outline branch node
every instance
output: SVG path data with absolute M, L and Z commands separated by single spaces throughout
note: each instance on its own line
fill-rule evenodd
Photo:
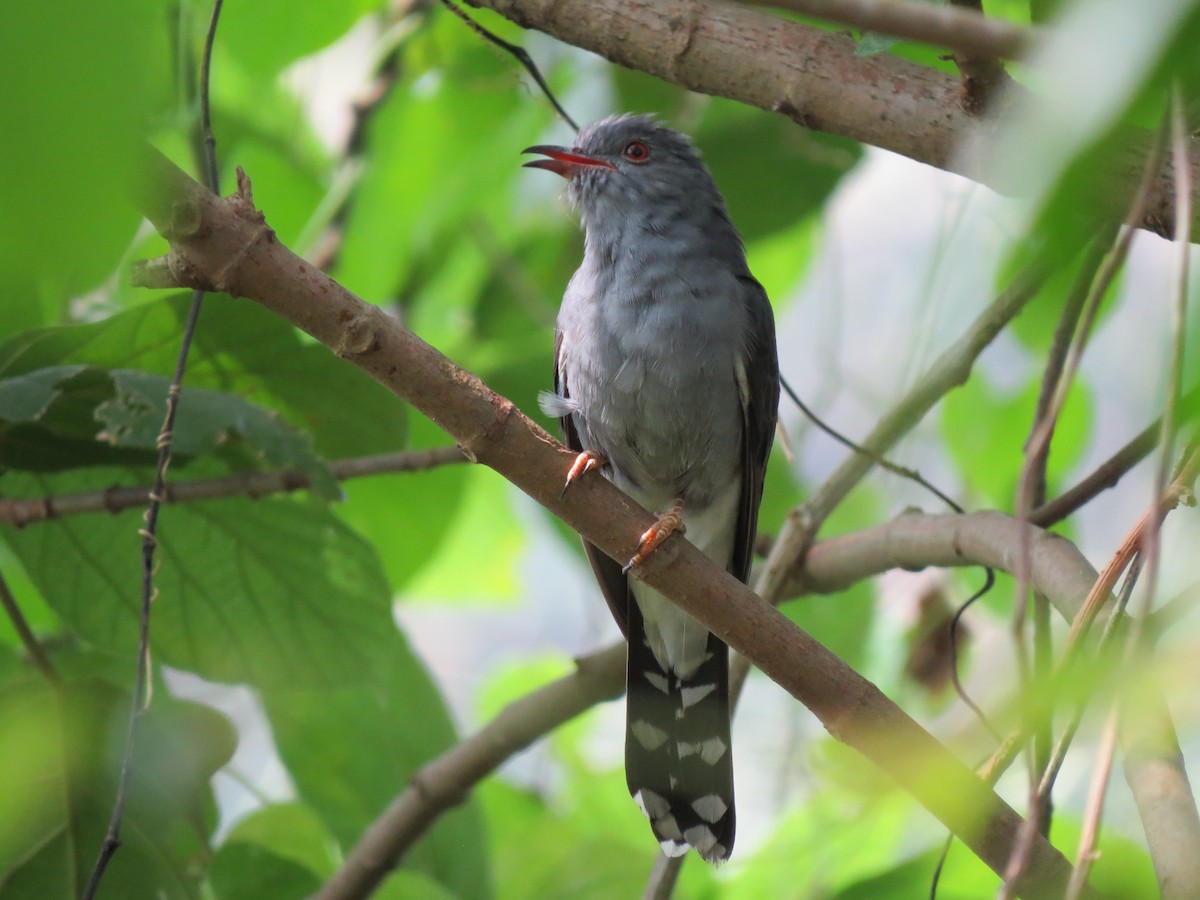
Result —
M 187 198 L 177 198 L 172 202 L 170 216 L 166 226 L 164 237 L 173 244 L 178 239 L 199 237 L 204 229 L 204 216 L 199 204 L 187 196 Z
M 339 358 L 349 359 L 376 351 L 380 345 L 376 317 L 383 314 L 377 307 L 368 307 L 360 312 L 346 315 L 341 339 L 333 350 Z
M 237 183 L 236 198 L 246 204 L 251 208 L 255 208 L 253 197 L 252 181 L 240 165 L 236 167 L 236 179 Z
M 502 434 L 515 408 L 514 404 L 506 398 L 496 397 L 493 401 L 493 407 L 494 415 L 474 434 L 464 441 L 458 443 L 458 447 L 466 458 L 474 463 L 479 463 L 481 451 L 486 451 L 487 447 L 498 439 Z

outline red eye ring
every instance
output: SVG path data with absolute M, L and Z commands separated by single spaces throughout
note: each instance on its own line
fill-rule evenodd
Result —
M 650 151 L 648 146 L 644 142 L 638 141 L 632 141 L 626 145 L 621 154 L 626 160 L 635 164 L 643 164 L 649 161 L 650 157 Z

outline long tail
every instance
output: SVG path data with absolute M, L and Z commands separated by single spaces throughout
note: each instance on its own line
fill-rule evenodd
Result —
M 680 856 L 691 846 L 710 863 L 727 861 L 733 847 L 735 828 L 734 792 L 730 729 L 728 649 L 726 644 L 710 633 L 704 662 L 686 680 L 664 671 L 649 648 L 638 603 L 630 601 L 627 685 L 626 772 L 629 791 L 648 818 L 665 854 Z

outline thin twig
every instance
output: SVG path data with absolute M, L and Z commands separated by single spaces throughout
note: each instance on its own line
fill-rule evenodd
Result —
M 1032 486 L 1045 464 L 1056 425 L 1079 368 L 1103 299 L 1127 257 L 1136 226 L 1143 216 L 1153 184 L 1162 165 L 1163 133 L 1162 129 L 1146 161 L 1138 187 L 1124 220 L 1124 224 L 1091 284 L 1079 316 L 1080 320 L 1053 391 L 1028 440 L 1017 493 L 1017 518 L 1028 524 L 1031 510 L 1036 501 Z M 1031 682 L 1028 654 L 1025 644 L 1025 619 L 1029 590 L 1029 538 L 1025 536 L 1018 562 L 1012 621 L 1012 635 L 1017 662 L 1020 696 L 1029 697 Z M 1016 844 L 998 900 L 1009 900 L 1013 895 L 1013 886 L 1024 867 L 1041 808 L 1030 808 L 1021 837 Z M 1030 747 L 1030 797 L 1038 797 L 1037 788 L 1040 770 Z M 1040 709 L 1053 709 L 1042 702 Z
M 1065 519 L 1103 491 L 1116 485 L 1124 475 L 1154 450 L 1161 432 L 1162 422 L 1161 416 L 1075 485 L 1058 496 L 1030 512 L 1029 521 L 1041 527 L 1049 527 Z M 1179 413 L 1190 420 L 1200 408 L 1200 386 L 1195 386 L 1181 399 Z
M 579 131 L 579 126 L 560 104 L 534 61 L 522 47 L 509 43 L 478 23 L 451 0 L 441 0 L 442 4 L 470 27 L 479 36 L 510 54 L 522 64 L 563 121 L 575 131 Z
M 10 589 L 6 580 L 0 572 L 0 602 L 31 662 L 51 685 L 58 687 L 61 683 L 61 678 L 37 638 L 34 634 Z
M 883 455 L 900 437 L 912 429 L 949 390 L 966 381 L 977 357 L 1035 294 L 1044 279 L 1039 272 L 1028 270 L 1019 274 L 975 320 L 964 335 L 936 361 L 893 408 L 883 415 L 870 435 L 859 444 L 868 452 L 853 454 L 798 508 L 789 513 L 756 583 L 757 593 L 769 602 L 784 596 L 788 578 L 825 519 L 874 466 L 874 459 Z
M 172 435 L 188 354 L 201 308 L 204 292 L 197 289 L 193 294 L 190 310 L 181 340 L 176 366 L 168 392 L 166 413 L 158 442 L 159 454 L 154 485 L 145 515 L 145 527 L 138 532 L 142 535 L 142 588 L 135 681 L 126 735 L 124 752 L 113 809 L 98 856 L 83 893 L 84 900 L 93 900 L 109 863 L 120 845 L 120 830 L 132 772 L 138 724 L 148 702 L 150 674 L 149 625 L 151 606 L 156 594 L 154 580 L 157 521 L 165 488 L 166 473 L 171 457 Z M 212 49 L 223 0 L 214 1 L 201 64 L 200 114 L 204 151 L 203 169 L 208 187 L 214 194 L 219 192 L 218 175 L 209 99 Z
M 977 13 L 952 6 L 940 6 L 902 0 L 777 0 L 755 0 L 763 5 L 784 9 L 869 31 L 943 47 L 980 57 L 1015 59 L 1025 56 L 1038 37 L 1036 30 L 1002 20 L 989 19 Z
M 1095 849 L 1107 786 L 1108 773 L 1111 769 L 1116 743 L 1118 722 L 1117 707 L 1114 703 L 1107 717 L 1097 753 L 1097 761 L 1084 809 L 1083 822 L 1076 861 L 1064 900 L 1078 900 L 1084 888 L 1091 865 L 1095 857 Z
M 1046 765 L 1042 772 L 1038 787 L 1038 798 L 1050 795 L 1070 745 L 1073 741 L 1091 698 L 1090 694 L 1084 694 L 1069 712 L 1067 721 Z M 1096 647 L 1094 657 L 1102 659 L 1109 653 L 1128 604 L 1129 599 L 1140 575 L 1142 555 L 1138 554 L 1132 560 L 1120 592 Z
M 1079 321 L 1098 269 L 1116 233 L 1097 238 L 1090 243 L 1060 315 L 1044 369 L 1029 440 L 1027 444 L 1016 498 L 1017 518 L 1028 522 L 1030 510 L 1044 503 L 1051 440 L 1057 421 L 1056 400 Z M 1034 644 L 1031 670 L 1024 640 L 1024 627 L 1028 589 L 1029 548 L 1027 535 L 1022 541 L 1014 600 L 1012 635 L 1016 652 L 1019 696 L 1031 698 L 1030 683 L 1046 683 L 1053 665 L 1049 604 L 1044 595 L 1034 591 Z M 1014 853 L 1010 873 L 1000 891 L 1002 900 L 1008 896 L 1008 885 L 1021 870 L 1024 849 L 1030 839 L 1029 832 L 1035 829 L 1044 836 L 1049 836 L 1053 802 L 1049 794 L 1039 793 L 1039 774 L 1047 767 L 1052 750 L 1053 701 L 1048 697 L 1046 701 L 1035 704 L 1029 714 L 1032 739 L 1027 748 L 1030 803 L 1023 835 Z M 1044 441 L 1032 440 L 1045 429 Z
M 1172 154 L 1175 166 L 1184 168 L 1177 174 L 1175 235 L 1180 250 L 1171 314 L 1172 335 L 1166 403 L 1163 416 L 1154 486 L 1154 515 L 1148 515 L 1141 543 L 1147 574 L 1139 615 L 1134 616 L 1126 640 L 1124 662 L 1127 667 L 1146 657 L 1143 641 L 1144 626 L 1156 594 L 1160 561 L 1162 520 L 1166 516 L 1161 499 L 1169 492 L 1190 491 L 1200 465 L 1200 449 L 1192 445 L 1170 488 L 1167 484 L 1176 436 L 1176 414 L 1181 390 L 1185 339 L 1189 246 L 1187 225 L 1180 225 L 1180 216 L 1189 216 L 1185 223 L 1190 221 L 1191 207 L 1190 184 L 1186 171 L 1189 138 L 1184 118 L 1181 92 L 1176 85 L 1172 96 L 1170 119 Z M 1120 700 L 1115 698 L 1108 718 L 1096 762 L 1074 869 L 1068 891 L 1068 900 L 1076 900 L 1089 871 L 1100 826 L 1104 796 L 1111 771 L 1119 721 Z
M 952 56 L 960 74 L 961 93 L 960 98 L 964 110 L 973 115 L 981 115 L 985 113 L 999 90 L 1009 84 L 1010 80 L 1002 62 L 997 56 L 960 50 Z M 981 0 L 951 0 L 954 6 L 971 11 L 981 17 L 984 13 Z
M 101 512 L 115 513 L 144 504 L 153 487 L 146 485 L 29 499 L 0 498 L 0 522 L 20 527 L 81 514 Z M 165 485 L 159 496 L 165 505 L 238 496 L 254 498 L 309 488 L 312 481 L 306 473 L 293 470 L 242 473 L 218 478 L 178 481 Z M 420 472 L 441 466 L 465 462 L 465 456 L 453 445 L 333 460 L 328 465 L 334 479 L 342 481 L 385 474 Z

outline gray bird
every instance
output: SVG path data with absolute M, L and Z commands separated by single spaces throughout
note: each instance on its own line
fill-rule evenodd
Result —
M 712 178 L 687 138 L 642 115 L 607 118 L 580 131 L 575 148 L 536 146 L 523 151 L 548 157 L 525 164 L 564 176 L 585 230 L 584 258 L 565 293 L 557 321 L 554 393 L 540 396 L 542 411 L 559 419 L 566 444 L 581 453 L 566 482 L 595 467 L 640 504 L 663 516 L 643 537 L 640 552 L 624 567 L 585 542 L 586 552 L 611 611 L 628 640 L 626 756 L 627 785 L 667 855 L 683 855 L 690 845 L 709 862 L 723 862 L 731 854 L 735 830 L 727 645 L 658 592 L 625 574 L 675 530 L 683 530 L 698 549 L 744 582 L 748 579 L 765 472 L 777 416 L 779 376 L 772 310 L 764 290 L 748 271 L 743 245 Z

